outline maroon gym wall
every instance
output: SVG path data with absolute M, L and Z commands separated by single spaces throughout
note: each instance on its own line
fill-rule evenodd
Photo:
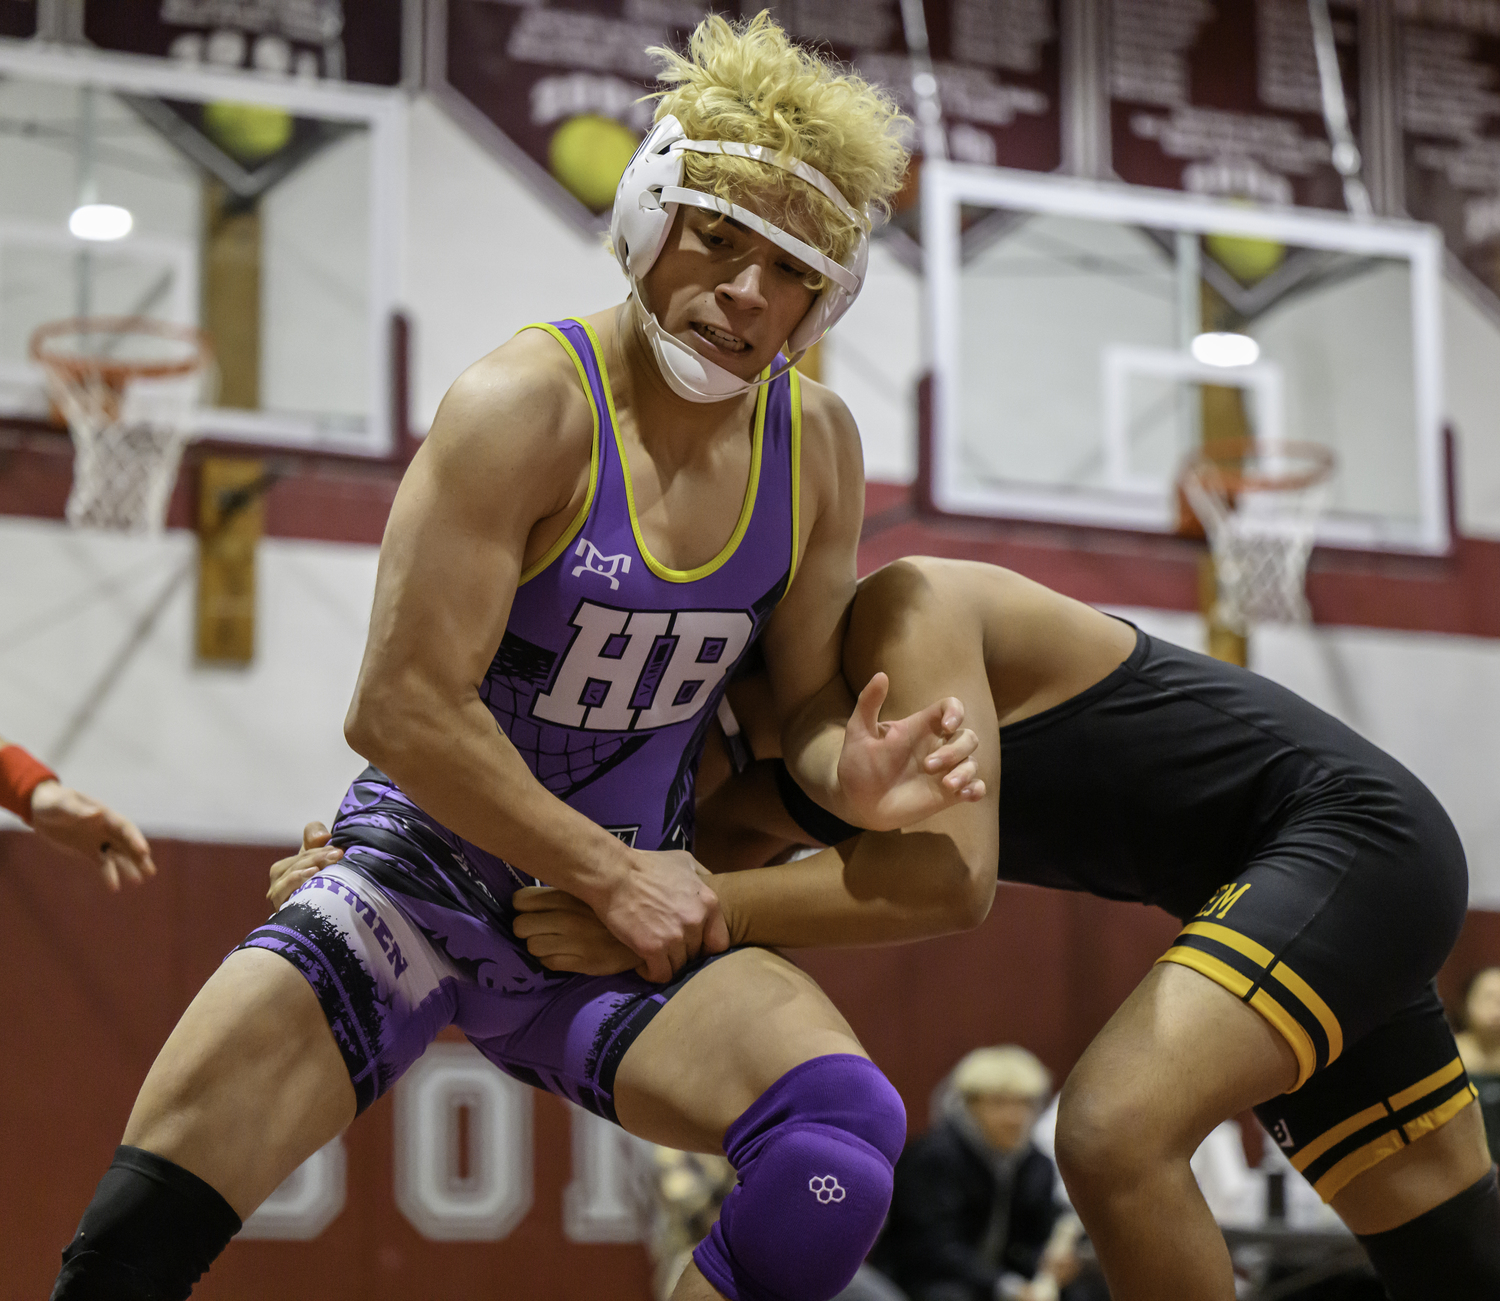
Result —
M 161 875 L 145 889 L 109 897 L 88 870 L 26 832 L 0 833 L 0 948 L 8 962 L 10 995 L 0 1057 L 0 1144 L 7 1176 L 0 1186 L 0 1301 L 34 1301 L 47 1294 L 58 1257 L 118 1139 L 141 1079 L 180 1012 L 226 951 L 265 914 L 266 868 L 283 850 L 158 840 L 155 847 Z M 963 1051 L 982 1042 L 1016 1041 L 1030 1046 L 1060 1077 L 1173 935 L 1173 920 L 1148 908 L 1003 884 L 988 922 L 970 934 L 903 948 L 800 954 L 903 1094 L 914 1131 L 925 1126 L 929 1091 Z M 250 1301 L 277 1295 L 293 1301 L 399 1301 L 442 1296 L 615 1301 L 647 1301 L 647 1266 L 640 1247 L 569 1244 L 562 1233 L 561 1197 L 571 1169 L 567 1116 L 561 1104 L 539 1094 L 535 1110 L 535 1197 L 532 1211 L 509 1237 L 496 1244 L 439 1244 L 426 1241 L 399 1215 L 392 1194 L 392 1118 L 389 1098 L 375 1105 L 348 1133 L 348 1207 L 315 1243 L 234 1243 L 194 1295 L 206 1301 Z M 1473 968 L 1500 960 L 1500 913 L 1474 912 L 1449 967 L 1450 996 Z

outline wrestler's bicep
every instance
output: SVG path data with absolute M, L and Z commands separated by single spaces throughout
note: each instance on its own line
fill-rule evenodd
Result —
M 806 531 L 794 580 L 768 625 L 764 641 L 767 666 L 777 712 L 783 724 L 838 676 L 847 611 L 855 590 L 857 552 L 863 513 L 863 470 L 857 428 L 843 403 L 821 387 L 805 384 L 801 520 Z
M 587 434 L 577 450 L 557 430 L 570 424 L 565 392 L 558 392 L 549 375 L 495 363 L 498 353 L 465 373 L 449 392 L 397 492 L 383 539 L 361 686 L 414 676 L 441 690 L 463 691 L 481 680 L 500 641 L 526 558 L 528 542 L 541 520 L 568 507 L 579 469 L 588 465 Z

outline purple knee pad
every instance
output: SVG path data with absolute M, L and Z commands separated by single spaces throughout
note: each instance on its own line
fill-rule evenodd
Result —
M 878 1069 L 865 1058 L 840 1053 L 806 1061 L 777 1080 L 728 1130 L 723 1148 L 740 1176 L 710 1234 L 695 1251 L 694 1260 L 709 1283 L 730 1301 L 828 1301 L 848 1284 L 878 1236 L 891 1201 L 894 1163 L 905 1142 L 906 1117 L 900 1097 Z

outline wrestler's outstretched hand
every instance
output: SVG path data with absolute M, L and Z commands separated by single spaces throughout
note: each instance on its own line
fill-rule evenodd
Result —
M 131 821 L 90 797 L 55 780 L 48 780 L 36 785 L 31 802 L 31 823 L 37 833 L 98 863 L 108 890 L 118 892 L 124 880 L 138 886 L 157 873 L 148 842 Z
M 646 977 L 642 959 L 612 935 L 589 906 L 565 891 L 546 886 L 520 888 L 511 897 L 518 914 L 513 925 L 514 934 L 525 941 L 528 950 L 546 969 L 602 977 L 632 970 Z
M 324 868 L 340 860 L 345 852 L 341 849 L 327 845 L 331 834 L 321 822 L 313 821 L 304 826 L 301 849 L 298 854 L 272 863 L 269 874 L 270 882 L 266 897 L 272 904 L 273 912 L 280 909 L 295 890 Z
M 958 802 L 981 800 L 986 792 L 973 757 L 979 739 L 973 731 L 963 727 L 964 706 L 956 697 L 948 697 L 904 719 L 882 723 L 878 715 L 889 690 L 889 678 L 877 672 L 863 689 L 847 725 L 838 764 L 838 787 L 854 816 L 846 819 L 869 830 L 888 831 L 910 826 Z
M 666 982 L 698 955 L 721 952 L 729 947 L 729 936 L 715 893 L 704 882 L 702 868 L 687 851 L 632 851 L 626 856 L 624 869 L 591 901 L 595 911 L 608 930 L 638 957 L 642 976 L 656 982 Z

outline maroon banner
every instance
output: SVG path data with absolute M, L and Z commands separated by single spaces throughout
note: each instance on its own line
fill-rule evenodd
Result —
M 1441 227 L 1448 246 L 1487 289 L 1500 295 L 1500 4 L 1453 5 L 1400 0 L 1397 34 L 1405 205 L 1411 216 Z
M 645 52 L 652 45 L 683 47 L 704 6 L 667 0 L 569 0 L 543 8 L 505 0 L 434 0 L 439 6 L 437 28 L 444 49 L 429 77 L 497 131 L 509 147 L 555 183 L 551 196 L 582 221 L 595 223 L 610 206 L 619 175 L 652 118 L 653 104 L 641 98 L 655 88 L 656 61 Z M 1052 171 L 1061 164 L 1059 0 L 926 0 L 927 24 L 952 155 L 963 161 Z M 849 65 L 890 90 L 909 112 L 912 107 L 911 74 L 898 0 L 743 0 L 715 7 L 727 17 L 751 16 L 767 6 L 792 36 Z
M 36 0 L 0 0 L 0 36 L 15 38 L 30 38 L 36 34 L 37 26 L 37 7 Z
M 175 58 L 181 61 L 315 79 L 339 80 L 389 86 L 399 83 L 402 69 L 402 0 L 308 0 L 295 4 L 268 4 L 261 0 L 85 0 L 84 34 L 89 42 L 103 49 Z
M 1341 178 L 1334 168 L 1323 116 L 1313 36 L 1305 0 L 1245 0 L 1214 4 L 1204 0 L 1112 0 L 1112 47 L 1109 67 L 1113 166 L 1118 177 L 1132 183 L 1270 203 L 1336 209 L 1345 207 Z M 1333 25 L 1346 103 L 1356 130 L 1360 91 L 1357 0 L 1333 0 Z

